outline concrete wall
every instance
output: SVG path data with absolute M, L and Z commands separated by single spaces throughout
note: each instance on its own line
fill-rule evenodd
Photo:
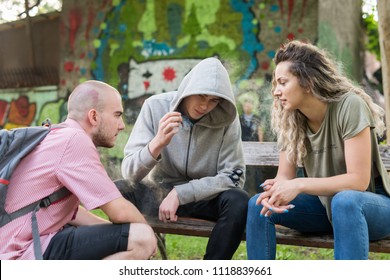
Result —
M 13 70 L 27 68 L 32 66 L 30 60 L 31 48 L 33 48 L 37 66 L 41 68 L 48 67 L 52 67 L 58 69 L 60 61 L 59 44 L 59 24 L 60 22 L 59 13 L 53 13 L 43 16 L 43 15 L 32 18 L 32 33 L 33 43 L 32 46 L 27 35 L 26 26 L 26 22 L 22 20 L 16 22 L 8 23 L 0 25 L 0 71 L 7 70 Z

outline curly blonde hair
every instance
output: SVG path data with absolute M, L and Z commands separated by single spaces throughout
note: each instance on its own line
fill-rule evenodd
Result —
M 309 89 L 315 97 L 321 101 L 329 103 L 339 101 L 346 94 L 350 92 L 354 92 L 361 97 L 368 105 L 372 113 L 375 123 L 375 131 L 379 136 L 383 135 L 385 129 L 383 108 L 373 102 L 372 98 L 361 88 L 355 85 L 346 77 L 339 73 L 335 63 L 326 52 L 311 44 L 297 41 L 291 41 L 280 47 L 276 54 L 274 59 L 275 65 L 287 61 L 291 63 L 289 71 L 296 76 L 301 87 L 305 89 Z M 307 121 L 306 117 L 298 110 L 290 111 L 284 110 L 277 98 L 275 98 L 273 103 L 271 115 L 271 123 L 273 131 L 277 136 L 279 148 L 287 153 L 288 160 L 294 164 L 302 164 L 303 160 L 307 153 L 305 143 L 306 139 Z M 272 95 L 276 86 L 275 73 L 274 71 L 272 83 Z

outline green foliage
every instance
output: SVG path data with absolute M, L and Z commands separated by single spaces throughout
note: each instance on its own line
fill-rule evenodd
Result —
M 363 18 L 363 22 L 365 30 L 367 37 L 366 45 L 365 46 L 367 50 L 375 54 L 378 60 L 380 61 L 380 49 L 379 40 L 378 23 L 375 19 L 373 14 L 364 13 Z

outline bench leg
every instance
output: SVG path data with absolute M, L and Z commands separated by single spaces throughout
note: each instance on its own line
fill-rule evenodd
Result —
M 158 248 L 160 252 L 161 256 L 163 260 L 168 260 L 168 256 L 167 256 L 165 240 L 165 235 L 160 233 L 156 233 L 155 236 L 156 234 Z

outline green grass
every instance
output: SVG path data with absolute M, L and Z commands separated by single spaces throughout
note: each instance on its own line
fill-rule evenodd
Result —
M 171 260 L 202 260 L 207 244 L 207 238 L 175 235 L 165 235 L 166 247 L 168 258 Z M 311 260 L 315 259 L 322 260 L 329 260 L 333 259 L 333 250 L 292 246 L 278 245 L 277 250 L 277 259 L 282 260 Z M 233 260 L 247 260 L 246 249 L 246 243 L 242 241 L 233 257 Z M 158 254 L 155 259 L 161 259 L 161 255 Z
M 173 260 L 202 260 L 206 249 L 208 238 L 177 235 L 172 235 L 165 235 L 166 251 L 167 251 L 168 259 Z M 277 253 L 276 258 L 279 260 L 333 260 L 333 249 L 314 248 L 285 245 L 277 245 Z M 233 257 L 233 260 L 247 260 L 246 249 L 246 243 L 242 241 Z M 380 260 L 390 260 L 390 254 L 380 253 L 371 253 L 370 251 L 369 259 Z M 102 210 L 97 209 L 92 211 L 95 214 L 106 219 L 107 217 Z M 162 258 L 159 251 L 157 255 L 154 259 L 158 260 Z
M 168 259 L 173 260 L 202 260 L 207 244 L 207 238 L 176 235 L 165 235 L 166 247 Z M 276 260 L 333 260 L 333 249 L 316 248 L 285 245 L 277 245 L 277 253 Z M 233 260 L 247 260 L 246 249 L 246 243 L 242 241 L 239 247 L 233 257 Z M 370 253 L 369 259 L 380 260 L 390 260 L 390 254 L 378 253 Z M 160 253 L 153 259 L 162 259 Z

